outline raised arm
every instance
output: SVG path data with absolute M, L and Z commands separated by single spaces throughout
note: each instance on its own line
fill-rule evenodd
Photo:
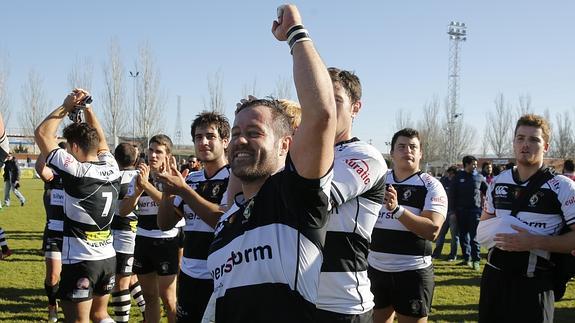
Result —
M 38 174 L 43 181 L 48 182 L 52 180 L 54 176 L 52 170 L 48 167 L 46 165 L 46 157 L 44 154 L 40 153 L 37 158 L 35 165 L 35 169 Z
M 108 151 L 109 149 L 106 139 L 105 134 L 91 106 L 92 105 L 86 105 L 86 107 L 84 110 L 86 121 L 86 123 L 90 124 L 91 126 L 95 128 L 98 134 L 100 141 L 98 148 L 98 153 L 102 151 Z
M 66 117 L 68 113 L 74 110 L 76 106 L 80 104 L 81 100 L 85 97 L 86 92 L 80 89 L 74 89 L 64 100 L 64 102 L 47 116 L 38 126 L 35 131 L 35 140 L 42 154 L 46 156 L 54 149 L 58 148 L 58 143 L 56 139 L 56 133 L 58 128 L 64 117 Z
M 336 107 L 333 92 L 332 83 L 327 70 L 307 33 L 303 27 L 301 17 L 295 5 L 284 5 L 278 9 L 278 19 L 273 22 L 272 31 L 275 37 L 281 41 L 288 41 L 292 51 L 294 80 L 298 97 L 302 110 L 301 123 L 295 135 L 294 140 L 290 148 L 290 156 L 299 174 L 305 178 L 319 178 L 325 175 L 332 166 L 334 154 L 333 149 L 333 144 L 335 136 L 336 116 Z

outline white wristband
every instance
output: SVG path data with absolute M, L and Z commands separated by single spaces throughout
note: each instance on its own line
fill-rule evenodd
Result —
M 399 219 L 403 214 L 405 212 L 405 208 L 403 206 L 399 205 L 392 213 L 394 219 Z

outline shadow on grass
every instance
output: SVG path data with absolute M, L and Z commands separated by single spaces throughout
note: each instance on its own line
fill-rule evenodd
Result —
M 469 278 L 457 278 L 447 279 L 435 282 L 436 287 L 437 286 L 480 286 L 481 278 L 479 277 L 473 277 Z
M 2 295 L 0 299 L 0 313 L 12 320 L 20 320 L 34 322 L 38 322 L 43 318 L 38 315 L 34 316 L 34 313 L 38 313 L 44 311 L 43 304 L 38 298 L 44 292 L 40 289 L 22 288 L 0 288 L 0 295 Z M 6 300 L 10 304 L 3 304 Z
M 440 321 L 449 322 L 464 322 L 477 321 L 478 317 L 477 318 L 478 304 L 465 304 L 463 305 L 442 305 L 432 306 L 432 312 L 429 319 L 430 322 Z M 438 314 L 439 311 L 443 314 Z M 457 312 L 459 313 L 452 313 Z
M 7 230 L 6 232 L 8 240 L 42 240 L 43 232 L 41 231 L 15 231 Z

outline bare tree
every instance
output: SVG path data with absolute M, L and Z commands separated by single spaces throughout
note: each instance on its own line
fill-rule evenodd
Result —
M 102 69 L 105 83 L 104 90 L 101 96 L 103 119 L 103 125 L 108 137 L 112 139 L 110 142 L 114 142 L 114 148 L 119 142 L 118 137 L 122 134 L 122 130 L 127 128 L 127 115 L 124 102 L 126 92 L 125 79 L 125 71 L 120 56 L 120 48 L 117 40 L 111 40 L 108 54 L 108 61 L 105 62 Z
M 400 109 L 396 115 L 395 124 L 395 131 L 398 131 L 405 128 L 409 128 L 413 127 L 413 123 L 411 117 L 411 113 L 407 111 L 404 109 Z
M 454 137 L 454 156 L 457 161 L 460 161 L 464 155 L 473 154 L 475 149 L 474 150 L 473 140 L 476 136 L 476 130 L 471 126 L 465 123 L 463 117 L 455 124 L 453 135 Z
M 204 102 L 204 109 L 220 113 L 225 113 L 225 106 L 223 88 L 223 76 L 220 70 L 211 75 L 207 79 L 209 99 L 209 103 Z
M 566 110 L 562 114 L 558 113 L 556 116 L 556 124 L 551 141 L 551 154 L 555 157 L 564 159 L 572 155 L 575 150 L 574 134 L 572 130 L 572 124 L 570 115 Z
M 4 55 L 0 55 L 0 113 L 2 114 L 3 120 L 5 125 L 8 125 L 10 120 L 11 114 L 9 103 L 9 99 L 7 87 L 7 80 L 9 75 L 9 71 L 6 57 Z
M 494 100 L 495 110 L 489 113 L 485 130 L 488 146 L 498 158 L 507 156 L 510 152 L 510 144 L 512 141 L 512 128 L 509 126 L 513 123 L 513 118 L 509 104 L 506 104 L 503 93 L 499 93 Z
M 518 104 L 517 111 L 518 116 L 517 120 L 520 116 L 530 113 L 532 113 L 533 108 L 532 107 L 531 96 L 528 94 L 524 94 L 519 96 L 518 100 Z
M 82 59 L 76 59 L 76 61 L 68 75 L 68 81 L 71 89 L 78 88 L 82 88 L 90 91 L 92 90 L 93 68 L 93 63 L 87 58 Z
M 441 126 L 439 118 L 439 111 L 440 105 L 438 99 L 434 98 L 431 102 L 426 103 L 423 108 L 423 116 L 422 120 L 418 121 L 417 125 L 422 141 L 423 158 L 427 163 L 441 159 L 440 150 L 442 144 L 441 139 Z
M 292 77 L 279 76 L 277 80 L 276 80 L 274 92 L 273 92 L 272 96 L 279 99 L 286 99 L 291 100 L 293 99 L 292 90 L 294 82 Z
M 28 75 L 28 78 L 26 82 L 22 87 L 23 111 L 19 116 L 20 118 L 20 125 L 26 135 L 33 136 L 34 130 L 45 117 L 47 114 L 46 110 L 48 105 L 44 94 L 43 81 L 39 74 L 35 71 L 31 70 Z
M 150 45 L 147 43 L 139 47 L 139 56 L 136 69 L 140 72 L 141 78 L 138 82 L 137 90 L 138 108 L 138 112 L 136 118 L 138 134 L 146 140 L 146 143 L 151 136 L 160 132 L 163 127 L 164 118 L 163 110 L 165 103 L 165 95 L 160 94 L 160 76 L 159 72 L 156 68 Z
M 251 84 L 245 83 L 243 84 L 242 89 L 241 98 L 246 98 L 250 95 L 257 97 L 258 97 L 257 83 L 257 79 L 255 76 Z
M 443 130 L 442 143 L 440 151 L 447 163 L 451 163 L 458 162 L 464 154 L 468 154 L 473 152 L 474 148 L 472 143 L 476 133 L 475 129 L 470 126 L 465 124 L 463 114 L 453 110 L 446 98 L 444 106 L 445 116 L 441 129 Z

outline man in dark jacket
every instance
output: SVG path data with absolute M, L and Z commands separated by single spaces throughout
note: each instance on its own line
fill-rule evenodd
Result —
M 476 233 L 482 209 L 482 196 L 487 190 L 487 185 L 484 177 L 476 170 L 477 166 L 477 159 L 472 156 L 465 156 L 462 161 L 464 170 L 458 171 L 448 190 L 450 197 L 449 202 L 453 203 L 453 209 L 456 215 L 459 231 L 459 238 L 462 250 L 463 260 L 461 264 L 466 265 L 479 272 L 480 268 L 480 246 L 476 239 Z
M 20 175 L 20 170 L 16 160 L 13 155 L 9 154 L 5 162 L 4 169 L 4 180 L 5 184 L 4 195 L 4 201 L 6 206 L 10 206 L 10 191 L 12 190 L 19 200 L 20 200 L 21 206 L 24 206 L 26 199 L 18 189 L 20 185 L 19 183 Z

